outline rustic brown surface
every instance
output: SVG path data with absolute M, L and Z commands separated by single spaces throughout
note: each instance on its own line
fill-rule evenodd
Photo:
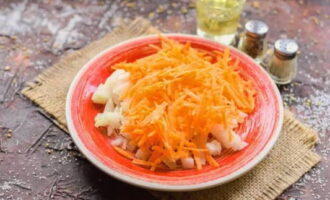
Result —
M 40 113 L 39 109 L 18 94 L 25 83 L 46 68 L 52 65 L 64 55 L 80 48 L 110 31 L 124 18 L 133 18 L 137 16 L 143 16 L 150 19 L 160 30 L 167 32 L 195 33 L 195 11 L 189 1 L 163 1 L 159 0 L 149 1 L 68 1 L 10 1 L 0 0 L 0 190 L 0 199 L 143 199 L 154 199 L 151 195 L 144 190 L 133 187 L 115 180 L 101 172 L 80 156 L 69 136 L 53 125 Z M 293 84 L 281 88 L 283 97 L 288 107 L 304 122 L 310 125 L 320 132 L 320 143 L 316 150 L 323 156 L 323 161 L 283 194 L 278 199 L 330 199 L 330 171 L 328 158 L 330 158 L 330 87 L 330 57 L 326 57 L 330 52 L 330 42 L 327 38 L 330 34 L 330 0 L 283 1 L 264 1 L 248 1 L 242 22 L 248 19 L 257 18 L 265 21 L 271 26 L 270 43 L 280 37 L 293 37 L 299 42 L 301 49 L 298 75 Z

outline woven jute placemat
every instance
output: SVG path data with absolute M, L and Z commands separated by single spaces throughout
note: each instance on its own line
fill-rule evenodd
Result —
M 295 182 L 305 173 L 316 164 L 320 161 L 320 156 L 313 152 L 312 149 L 317 141 L 317 134 L 305 125 L 295 119 L 289 111 L 285 111 L 284 123 L 281 135 L 275 146 L 267 157 L 250 172 L 236 180 L 225 185 L 201 191 L 191 192 L 172 193 L 164 192 L 151 192 L 160 199 L 173 199 L 196 200 L 206 199 L 225 200 L 263 200 L 274 199 L 288 187 Z M 97 54 L 110 46 L 125 40 L 143 35 L 159 33 L 157 29 L 151 26 L 149 22 L 139 17 L 138 19 L 122 24 L 113 31 L 102 38 L 75 52 L 65 57 L 56 64 L 43 72 L 27 85 L 22 91 L 22 93 L 45 111 L 54 121 L 57 125 L 66 130 L 65 111 L 65 102 L 67 91 L 72 80 L 81 67 Z

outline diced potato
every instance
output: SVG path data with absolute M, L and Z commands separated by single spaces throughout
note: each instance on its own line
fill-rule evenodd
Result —
M 117 70 L 112 73 L 112 74 L 105 82 L 104 84 L 100 84 L 96 91 L 95 92 L 92 97 L 92 101 L 95 103 L 102 104 L 106 104 L 109 99 L 111 99 L 113 103 L 118 103 L 119 99 L 119 98 L 124 91 L 129 87 L 129 72 L 127 72 L 123 70 Z
M 194 159 L 191 157 L 186 157 L 188 158 L 183 158 L 181 159 L 182 167 L 186 169 L 189 169 L 194 168 Z
M 226 148 L 230 148 L 235 151 L 243 149 L 247 144 L 246 142 L 242 140 L 240 136 L 232 130 L 231 130 L 228 132 L 226 132 L 222 126 L 218 124 L 213 127 L 211 131 L 212 135 Z
M 106 106 L 105 104 L 104 112 L 110 112 L 114 111 L 115 106 L 112 100 L 112 98 L 109 98 L 107 101 Z
M 122 116 L 118 113 L 114 112 L 106 112 L 104 113 L 100 113 L 96 115 L 95 120 L 95 126 L 98 127 L 106 126 L 110 126 L 115 129 L 118 128 L 120 128 L 120 124 Z
M 127 90 L 130 85 L 130 83 L 129 82 L 121 81 L 117 81 L 116 84 L 112 85 L 112 98 L 114 103 L 118 105 L 120 102 L 120 100 L 119 100 L 123 93 Z
M 120 74 L 118 76 L 118 80 L 121 81 L 126 81 L 124 82 L 129 81 L 129 79 L 130 73 L 125 71 L 126 70 L 118 70 Z
M 111 141 L 111 145 L 116 146 L 121 146 L 122 145 L 124 141 L 122 137 L 117 137 Z
M 206 146 L 209 152 L 212 156 L 216 156 L 220 155 L 221 151 L 221 147 L 220 143 L 216 140 L 213 140 L 213 141 L 206 144 Z
M 106 86 L 110 88 L 111 86 L 115 85 L 118 80 L 118 78 L 119 78 L 121 74 L 128 73 L 128 74 L 130 73 L 123 71 L 125 70 L 115 70 L 107 79 L 105 83 Z
M 122 101 L 120 105 L 121 105 L 122 111 L 127 111 L 129 107 L 130 101 L 127 99 L 126 99 Z
M 95 103 L 100 104 L 106 104 L 110 94 L 109 93 L 109 89 L 108 91 L 107 87 L 102 84 L 100 84 L 95 92 L 92 97 L 92 101 Z
M 115 70 L 107 79 L 105 83 L 105 85 L 109 88 L 114 88 L 118 85 L 121 85 L 123 83 L 129 82 L 129 72 L 127 72 L 123 70 Z
M 232 130 L 233 134 L 233 139 L 231 143 L 231 148 L 236 151 L 241 150 L 247 146 L 248 144 L 248 143 L 242 140 L 240 136 L 233 131 Z
M 130 83 L 128 82 L 124 82 L 122 81 L 120 82 L 113 87 L 113 95 L 120 97 L 128 88 L 130 85 Z

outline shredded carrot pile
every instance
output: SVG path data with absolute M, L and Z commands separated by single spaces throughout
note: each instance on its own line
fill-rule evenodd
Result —
M 147 160 L 136 160 L 133 153 L 116 146 L 117 151 L 137 164 L 149 167 L 154 170 L 164 164 L 169 166 L 188 156 L 193 157 L 197 168 L 202 169 L 200 154 L 203 153 L 206 160 L 211 166 L 218 166 L 217 162 L 208 152 L 206 146 L 212 127 L 216 124 L 221 124 L 225 129 L 229 129 L 229 123 L 239 116 L 240 112 L 251 113 L 255 105 L 255 92 L 252 82 L 241 77 L 238 66 L 239 62 L 231 58 L 229 48 L 222 52 L 216 52 L 208 53 L 191 47 L 189 43 L 184 44 L 165 38 L 161 38 L 161 46 L 153 46 L 158 52 L 130 63 L 125 62 L 114 65 L 113 69 L 122 69 L 130 73 L 131 86 L 119 99 L 128 101 L 128 109 L 123 113 L 124 120 L 120 131 L 129 134 L 129 143 L 151 153 Z

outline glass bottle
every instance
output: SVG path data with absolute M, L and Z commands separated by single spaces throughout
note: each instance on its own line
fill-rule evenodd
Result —
M 238 48 L 254 59 L 259 63 L 261 62 L 266 51 L 267 47 L 267 34 L 269 29 L 267 25 L 263 22 L 258 20 L 249 20 L 245 25 L 245 31 L 239 42 Z
M 298 47 L 297 43 L 293 40 L 289 39 L 280 39 L 275 42 L 274 51 L 271 61 L 268 67 L 268 71 L 271 76 L 276 83 L 281 85 L 290 83 L 296 75 L 297 71 L 297 55 Z
M 196 4 L 197 18 L 197 34 L 203 37 L 208 38 L 227 45 L 231 44 L 234 39 L 237 28 L 239 24 L 239 20 L 246 0 L 197 0 Z

